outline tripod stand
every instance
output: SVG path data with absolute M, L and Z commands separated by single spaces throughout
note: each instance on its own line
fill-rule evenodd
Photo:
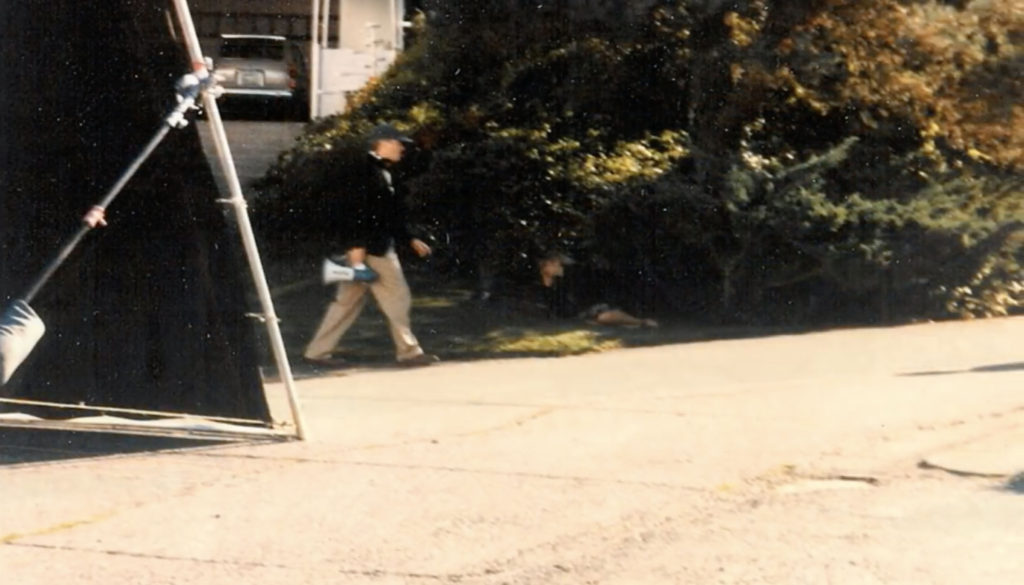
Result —
M 292 374 L 266 278 L 247 211 L 247 207 L 230 148 L 222 118 L 213 92 L 203 91 L 200 96 L 212 134 L 218 161 L 224 175 L 230 196 L 220 201 L 232 207 L 239 229 L 249 266 L 263 312 L 259 317 L 265 323 L 272 351 L 280 377 L 285 387 L 298 439 L 306 439 L 306 434 Z M 187 0 L 173 0 L 174 10 L 189 57 L 200 76 L 209 75 Z

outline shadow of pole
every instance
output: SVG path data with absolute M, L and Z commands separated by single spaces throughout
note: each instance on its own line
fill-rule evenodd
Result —
M 1008 480 L 1005 487 L 1009 491 L 1024 495 L 1024 472 L 1020 472 Z
M 973 368 L 962 370 L 942 370 L 902 373 L 901 376 L 911 377 L 918 376 L 931 376 L 976 373 L 993 373 L 1017 371 L 1024 371 L 1024 362 L 1015 362 L 1017 363 L 996 364 L 984 366 L 978 366 Z
M 1018 362 L 1016 363 L 999 364 L 993 365 L 976 367 L 969 370 L 972 372 L 1002 372 L 1024 370 L 1024 362 Z

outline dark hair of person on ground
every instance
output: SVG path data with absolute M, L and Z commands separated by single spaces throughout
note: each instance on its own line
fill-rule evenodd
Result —
M 549 318 L 561 318 L 576 317 L 592 324 L 635 328 L 640 327 L 658 327 L 658 322 L 653 319 L 637 317 L 600 299 L 583 302 L 582 295 L 567 282 L 566 267 L 576 263 L 564 253 L 548 253 L 537 260 L 537 266 L 545 304 Z

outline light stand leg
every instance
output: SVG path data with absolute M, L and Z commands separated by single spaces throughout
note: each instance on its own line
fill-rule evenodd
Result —
M 272 350 L 279 373 L 285 387 L 298 439 L 303 440 L 307 438 L 293 377 L 286 353 L 277 318 L 247 211 L 247 205 L 243 195 L 222 119 L 214 95 L 208 91 L 203 93 L 203 105 L 212 133 L 218 160 L 224 174 L 230 195 L 227 202 L 232 206 L 261 304 Z M 205 61 L 188 5 L 187 0 L 173 0 L 175 9 L 189 55 L 194 67 L 205 66 Z

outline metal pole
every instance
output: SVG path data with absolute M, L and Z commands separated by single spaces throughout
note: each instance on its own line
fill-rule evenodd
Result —
M 324 86 L 324 51 L 330 49 L 330 34 L 329 25 L 331 0 L 321 0 L 323 4 L 322 9 L 322 14 L 321 31 L 320 35 L 321 39 L 320 80 L 321 86 Z M 323 88 L 321 87 L 318 93 L 318 115 L 322 114 L 324 109 L 323 100 Z
M 320 0 L 311 0 L 311 9 L 310 32 L 311 36 L 310 59 L 310 82 L 309 103 L 310 119 L 319 118 L 320 73 L 319 18 L 319 14 Z
M 370 47 L 372 62 L 371 72 L 373 77 L 376 78 L 378 73 L 378 49 L 377 30 L 381 25 L 374 23 L 367 23 L 367 27 L 370 31 Z
M 172 128 L 167 124 L 163 124 L 147 144 L 142 151 L 122 173 L 115 185 L 110 188 L 103 198 L 96 206 L 102 209 L 106 209 L 165 137 Z M 92 225 L 84 224 L 76 232 L 63 246 L 58 254 L 46 267 L 22 298 L 25 303 L 31 303 L 42 287 L 46 283 L 69 256 L 86 234 L 93 229 Z
M 213 136 L 219 161 L 231 195 L 227 202 L 232 206 L 264 313 L 264 317 L 278 371 L 286 389 L 297 437 L 301 440 L 306 438 L 305 428 L 291 371 L 269 289 L 247 212 L 247 208 L 232 156 L 223 122 L 214 95 L 208 91 L 203 93 L 203 103 Z M 187 0 L 173 0 L 179 19 L 187 49 L 194 67 L 205 67 L 205 62 L 188 6 Z
M 344 40 L 343 30 L 342 30 L 345 18 L 345 4 L 346 0 L 338 0 L 338 22 L 337 27 L 338 48 L 340 49 L 345 47 Z
M 396 0 L 390 0 L 389 3 L 390 31 L 391 40 L 390 49 L 397 51 L 398 45 L 398 32 L 400 29 L 400 24 L 399 19 L 396 18 L 397 11 Z
M 404 0 L 395 0 L 397 8 L 396 11 L 398 22 L 397 42 L 396 49 L 400 51 L 405 51 L 405 26 L 406 8 Z
M 330 42 L 329 35 L 330 31 L 329 26 L 331 0 L 323 0 L 324 4 L 323 11 L 323 17 L 322 30 L 323 44 L 325 48 L 330 48 Z

